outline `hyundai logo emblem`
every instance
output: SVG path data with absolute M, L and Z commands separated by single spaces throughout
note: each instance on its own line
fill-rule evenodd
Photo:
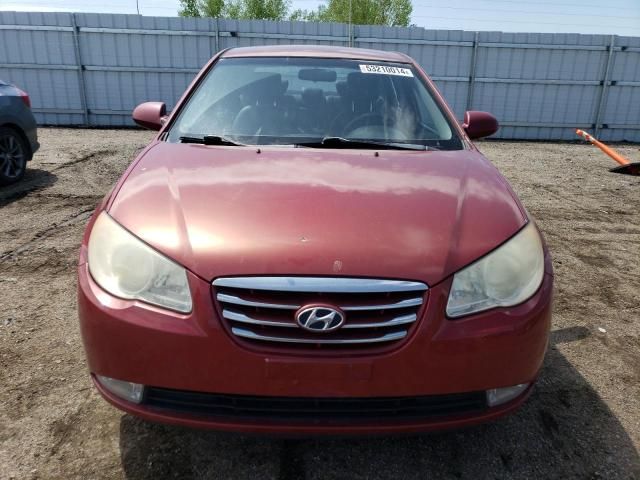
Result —
M 304 307 L 296 313 L 296 322 L 303 328 L 310 331 L 322 333 L 335 330 L 343 325 L 345 318 L 344 313 L 335 308 L 320 306 Z

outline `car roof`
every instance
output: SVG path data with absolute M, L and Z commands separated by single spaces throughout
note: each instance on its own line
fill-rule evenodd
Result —
M 237 47 L 226 50 L 222 55 L 223 58 L 252 57 L 303 57 L 326 58 L 338 58 L 409 63 L 413 62 L 410 57 L 402 53 L 367 49 L 333 46 L 309 45 L 274 45 L 270 46 Z

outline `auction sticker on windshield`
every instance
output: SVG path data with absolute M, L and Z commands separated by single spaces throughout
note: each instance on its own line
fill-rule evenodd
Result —
M 407 68 L 403 68 L 392 66 L 375 65 L 367 64 L 360 64 L 359 67 L 362 73 L 384 74 L 389 75 L 394 75 L 408 77 L 413 77 L 413 74 L 411 70 Z

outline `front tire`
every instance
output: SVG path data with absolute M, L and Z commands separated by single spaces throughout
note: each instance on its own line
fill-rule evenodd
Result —
M 25 141 L 17 131 L 11 128 L 5 127 L 0 127 L 0 185 L 8 185 L 17 182 L 22 179 L 25 173 L 29 150 Z

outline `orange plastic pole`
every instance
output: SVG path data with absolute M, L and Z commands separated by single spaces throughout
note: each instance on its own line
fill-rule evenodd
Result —
M 600 149 L 614 160 L 621 165 L 627 165 L 631 163 L 630 161 L 616 151 L 597 140 L 592 136 L 583 130 L 577 129 L 576 134 L 582 137 Z

